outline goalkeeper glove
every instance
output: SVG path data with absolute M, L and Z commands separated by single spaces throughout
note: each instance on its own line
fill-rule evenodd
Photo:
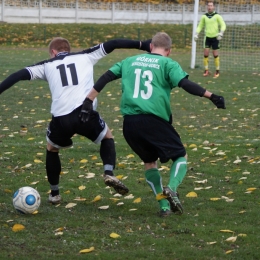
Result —
M 194 36 L 194 41 L 197 41 L 198 39 L 199 34 L 196 33 Z
M 214 94 L 212 94 L 210 98 L 210 99 L 213 103 L 218 108 L 226 109 L 225 105 L 225 101 L 223 96 L 219 96 Z
M 222 40 L 223 36 L 223 32 L 219 32 L 221 33 L 218 33 L 217 38 L 217 40 Z
M 147 52 L 151 52 L 150 48 L 150 44 L 152 40 L 153 39 L 148 39 L 150 40 L 142 41 L 141 40 L 141 45 L 140 50 L 147 51 Z
M 80 118 L 83 123 L 88 122 L 90 115 L 93 110 L 93 101 L 88 98 L 86 98 L 83 103 L 80 114 L 79 115 Z

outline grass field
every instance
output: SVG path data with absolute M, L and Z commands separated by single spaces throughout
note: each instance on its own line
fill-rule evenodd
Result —
M 46 148 L 45 133 L 50 117 L 50 93 L 47 85 L 44 81 L 19 82 L 0 96 L 0 242 L 0 259 L 131 259 L 259 259 L 260 251 L 260 227 L 259 213 L 260 209 L 259 154 L 260 128 L 259 114 L 260 74 L 249 72 L 222 72 L 219 79 L 203 78 L 201 69 L 189 70 L 190 51 L 176 50 L 172 55 L 190 75 L 191 80 L 200 84 L 214 93 L 223 95 L 226 100 L 226 110 L 217 110 L 209 100 L 193 96 L 178 88 L 172 90 L 172 108 L 175 126 L 187 148 L 189 159 L 188 172 L 179 190 L 185 212 L 182 216 L 158 217 L 158 204 L 144 179 L 144 171 L 140 159 L 133 153 L 124 140 L 122 134 L 122 118 L 118 110 L 120 97 L 120 80 L 109 84 L 99 96 L 99 111 L 113 131 L 116 143 L 117 157 L 116 175 L 121 175 L 134 198 L 130 199 L 114 197 L 112 190 L 106 188 L 103 182 L 101 160 L 99 154 L 99 146 L 95 145 L 79 136 L 73 137 L 74 147 L 60 152 L 62 164 L 60 189 L 63 200 L 58 208 L 47 202 L 49 188 L 45 172 L 45 152 Z M 41 60 L 48 58 L 46 49 L 26 49 L 6 47 L 0 49 L 0 81 L 17 70 Z M 16 212 L 12 205 L 12 194 L 21 186 L 32 186 L 39 191 L 42 201 L 37 215 L 22 215 Z M 113 63 L 138 52 L 125 50 L 114 52 L 99 62 L 95 67 L 95 79 L 108 69 Z M 168 182 L 170 162 L 160 166 L 164 184 Z M 26 229 L 15 233 L 11 228 L 16 224 L 22 224 Z M 79 254 L 80 250 L 94 248 L 89 254 Z M 196 192 L 197 198 L 185 197 L 189 192 Z M 76 203 L 76 207 L 68 208 L 64 207 L 69 203 Z M 119 238 L 110 238 L 112 232 L 119 234 Z M 95 178 L 86 178 L 89 173 L 95 173 Z M 101 200 L 92 202 L 97 195 L 101 195 Z M 105 210 L 98 209 L 100 206 L 110 206 Z M 22 128 L 27 128 L 27 134 L 21 133 Z M 141 198 L 141 203 L 134 203 L 137 198 Z M 117 202 L 125 203 L 118 207 Z M 86 199 L 81 201 L 75 200 L 79 198 Z M 226 241 L 231 237 L 232 242 Z

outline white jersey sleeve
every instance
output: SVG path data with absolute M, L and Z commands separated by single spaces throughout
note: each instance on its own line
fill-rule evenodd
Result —
M 93 74 L 93 66 L 102 58 L 106 55 L 103 44 L 101 44 L 81 52 L 73 53 L 61 52 L 54 58 L 25 68 L 30 72 L 32 80 L 37 79 L 42 79 L 48 81 L 52 97 L 51 114 L 56 117 L 59 116 L 67 115 L 80 106 L 81 106 L 87 95 L 94 85 Z M 96 107 L 96 100 L 93 105 Z

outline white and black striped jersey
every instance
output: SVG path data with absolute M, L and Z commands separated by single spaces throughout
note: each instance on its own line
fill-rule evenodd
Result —
M 51 114 L 56 117 L 66 115 L 70 113 L 79 106 L 81 106 L 88 93 L 92 88 L 94 84 L 93 75 L 93 66 L 102 58 L 107 55 L 102 43 L 86 50 L 75 53 L 61 52 L 54 58 L 40 62 L 34 65 L 26 67 L 31 76 L 31 80 L 40 79 L 45 80 L 48 82 L 52 97 Z M 94 108 L 96 107 L 97 101 L 95 100 L 93 104 Z

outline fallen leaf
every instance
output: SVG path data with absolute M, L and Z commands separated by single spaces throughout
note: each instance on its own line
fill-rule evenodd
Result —
M 229 230 L 220 230 L 220 232 L 231 233 L 235 233 L 233 231 Z
M 88 248 L 90 249 L 84 249 L 79 251 L 79 253 L 88 253 L 93 251 L 96 249 L 93 247 Z
M 37 163 L 42 163 L 42 161 L 37 159 L 35 159 L 34 162 Z
M 123 202 L 119 202 L 118 204 L 117 202 L 117 206 L 120 206 L 124 204 Z
M 87 159 L 84 159 L 80 160 L 80 163 L 87 163 L 89 161 Z
M 235 250 L 229 250 L 224 253 L 229 254 Z
M 257 189 L 258 188 L 249 188 L 245 190 L 249 191 L 253 191 Z
M 83 190 L 87 187 L 82 185 L 78 187 L 79 190 Z
M 21 224 L 14 224 L 13 228 L 12 226 L 12 231 L 15 232 L 21 231 L 21 230 L 25 229 L 25 226 Z
M 197 193 L 193 192 L 189 192 L 186 196 L 187 197 L 193 198 L 198 197 Z
M 103 206 L 97 207 L 100 209 L 105 210 L 109 208 L 108 204 L 107 206 Z
M 96 202 L 100 200 L 101 200 L 102 196 L 101 198 L 101 195 L 97 195 L 91 202 Z
M 246 237 L 248 235 L 246 234 L 241 233 L 236 236 L 242 237 Z
M 208 245 L 216 244 L 218 242 L 215 241 L 213 242 L 207 242 Z
M 69 203 L 64 207 L 67 208 L 71 208 L 77 205 L 76 203 Z
M 116 233 L 111 233 L 110 236 L 112 238 L 119 238 L 121 236 Z
M 215 201 L 220 200 L 220 198 L 210 198 L 211 201 Z
M 56 231 L 55 236 L 62 235 L 63 235 L 63 232 L 57 232 Z
M 225 241 L 230 242 L 235 242 L 237 238 L 237 236 L 232 236 L 234 237 L 230 237 L 225 240 Z
M 140 203 L 141 202 L 141 198 L 138 198 L 134 200 L 133 203 Z
M 134 198 L 133 194 L 128 194 L 130 195 L 123 197 L 126 199 L 133 199 Z
M 134 209 L 129 209 L 129 211 L 136 211 L 138 209 L 132 208 Z

